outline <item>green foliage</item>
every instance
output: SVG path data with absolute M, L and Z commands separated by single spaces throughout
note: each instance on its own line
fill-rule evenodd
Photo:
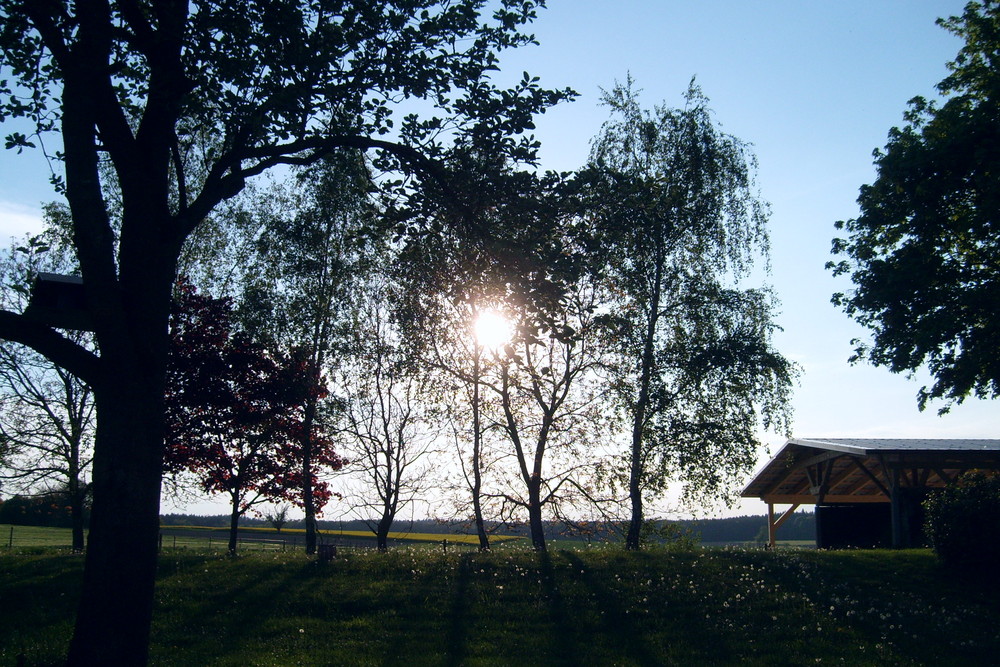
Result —
M 925 531 L 930 544 L 943 563 L 954 568 L 971 568 L 978 572 L 996 574 L 995 570 L 1000 560 L 1000 475 L 987 476 L 981 473 L 967 473 L 956 483 L 929 497 L 924 504 L 926 510 Z
M 756 160 L 747 143 L 723 132 L 701 90 L 691 81 L 683 108 L 642 108 L 632 79 L 603 95 L 612 115 L 594 141 L 590 163 L 581 178 L 585 212 L 591 216 L 595 233 L 591 240 L 606 290 L 605 340 L 615 355 L 609 366 L 610 396 L 626 428 L 631 447 L 609 479 L 628 487 L 633 512 L 627 543 L 637 548 L 643 496 L 654 499 L 670 481 L 682 482 L 687 499 L 714 502 L 725 495 L 732 481 L 751 469 L 759 446 L 758 426 L 782 431 L 788 428 L 790 391 L 797 369 L 772 346 L 776 300 L 767 287 L 745 288 L 751 269 L 768 263 L 767 204 L 760 199 L 755 182 Z
M 833 302 L 874 334 L 871 343 L 856 340 L 852 361 L 863 360 L 897 373 L 914 371 L 926 364 L 935 382 L 919 391 L 918 402 L 922 410 L 931 399 L 945 399 L 941 413 L 970 395 L 986 399 L 1000 395 L 1000 363 L 995 353 L 1000 341 L 995 315 L 1000 306 L 1000 239 L 996 227 L 996 213 L 1000 204 L 1000 4 L 990 0 L 984 3 L 970 2 L 962 15 L 938 23 L 967 42 L 949 68 L 952 73 L 937 86 L 947 98 L 943 105 L 918 97 L 911 100 L 903 128 L 892 128 L 885 150 L 875 152 L 876 181 L 860 188 L 860 216 L 835 225 L 848 236 L 834 239 L 832 252 L 842 258 L 827 265 L 835 275 L 850 274 L 854 290 L 834 295 Z
M 669 551 L 687 551 L 698 547 L 701 540 L 700 536 L 690 527 L 674 522 L 652 520 L 644 522 L 641 537 L 642 544 L 656 543 L 662 545 Z

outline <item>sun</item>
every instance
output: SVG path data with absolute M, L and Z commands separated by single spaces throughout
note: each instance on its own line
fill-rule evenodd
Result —
M 513 324 L 502 314 L 494 309 L 481 311 L 474 322 L 473 330 L 477 344 L 490 351 L 495 351 L 510 341 L 513 333 Z

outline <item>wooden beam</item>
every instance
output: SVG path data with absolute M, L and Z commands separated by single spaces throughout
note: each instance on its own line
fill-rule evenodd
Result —
M 890 496 L 890 492 L 886 487 L 864 464 L 860 459 L 854 459 L 855 464 L 877 487 L 888 499 Z
M 827 494 L 824 498 L 824 502 L 830 504 L 878 503 L 888 503 L 889 499 L 882 495 L 859 495 Z M 812 505 L 816 504 L 816 497 L 810 494 L 773 494 L 761 498 L 765 503 L 782 504 L 791 504 Z
M 768 525 L 768 544 L 770 549 L 774 549 L 776 544 L 776 528 L 774 520 L 774 503 L 767 503 L 768 511 L 767 519 Z
M 768 540 L 769 548 L 773 549 L 776 545 L 776 531 L 792 514 L 799 506 L 799 504 L 794 504 L 783 513 L 775 520 L 774 503 L 768 503 L 768 513 L 767 517 L 768 525 Z

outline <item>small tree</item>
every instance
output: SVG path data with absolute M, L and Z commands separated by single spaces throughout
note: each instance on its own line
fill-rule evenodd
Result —
M 432 424 L 433 403 L 429 398 L 427 377 L 419 369 L 400 340 L 398 328 L 393 325 L 388 305 L 392 300 L 390 287 L 383 277 L 369 279 L 358 309 L 348 358 L 341 363 L 340 377 L 342 432 L 347 441 L 346 445 L 360 482 L 350 501 L 375 535 L 379 551 L 386 551 L 388 535 L 399 513 L 426 492 L 433 467 L 428 460 L 434 449 L 435 435 Z
M 308 436 L 316 454 L 310 474 L 316 506 L 321 509 L 331 496 L 328 485 L 316 479 L 320 467 L 339 469 L 344 463 L 334 450 L 332 441 L 315 428 L 303 435 L 305 426 L 301 409 L 307 393 L 323 391 L 313 381 L 306 361 L 296 356 L 267 351 L 243 334 L 230 332 L 230 301 L 197 295 L 189 285 L 181 284 L 171 326 L 172 346 L 168 370 L 166 470 L 192 473 L 206 492 L 227 494 L 231 505 L 229 551 L 236 554 L 239 518 L 255 506 L 266 502 L 285 501 L 301 505 L 301 442 Z
M 264 517 L 272 526 L 276 532 L 280 533 L 281 529 L 285 526 L 288 521 L 289 507 L 288 505 L 283 504 L 264 512 Z

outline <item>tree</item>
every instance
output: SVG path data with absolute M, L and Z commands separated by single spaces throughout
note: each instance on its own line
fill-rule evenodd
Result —
M 280 530 L 288 523 L 289 506 L 285 504 L 281 504 L 268 511 L 264 512 L 264 517 L 272 526 L 276 532 L 280 533 Z
M 388 535 L 399 513 L 426 492 L 433 467 L 427 459 L 434 451 L 433 405 L 426 376 L 414 361 L 401 341 L 399 329 L 392 321 L 392 286 L 383 276 L 373 276 L 367 281 L 356 312 L 356 320 L 347 358 L 341 362 L 339 387 L 341 392 L 341 432 L 347 439 L 347 451 L 362 482 L 350 502 L 376 536 L 377 548 L 386 552 Z
M 28 345 L 92 386 L 98 413 L 93 479 L 94 503 L 83 586 L 69 658 L 71 664 L 143 664 L 146 660 L 152 611 L 164 429 L 164 400 L 171 296 L 178 258 L 185 241 L 217 205 L 240 192 L 249 179 L 281 164 L 311 164 L 338 147 L 380 151 L 381 165 L 445 177 L 433 159 L 445 139 L 467 135 L 503 137 L 493 143 L 518 159 L 532 159 L 535 142 L 521 133 L 531 127 L 531 117 L 569 94 L 544 90 L 528 77 L 508 91 L 489 82 L 500 50 L 531 42 L 520 30 L 542 2 L 505 0 L 492 4 L 492 19 L 480 20 L 484 0 L 394 0 L 378 3 L 284 0 L 77 0 L 0 0 L 0 69 L 0 121 L 21 117 L 33 123 L 37 134 L 8 133 L 6 146 L 19 150 L 35 147 L 48 132 L 59 132 L 62 148 L 53 182 L 69 201 L 73 238 L 100 354 L 78 346 L 50 326 L 9 311 L 0 312 L 0 337 Z M 425 99 L 438 116 L 409 115 L 394 125 L 394 101 Z M 120 225 L 113 224 L 101 165 L 109 163 L 120 194 Z M 217 139 L 214 150 L 196 152 L 208 135 Z M 130 549 L 120 548 L 120 535 L 130 535 Z
M 543 511 L 550 507 L 559 519 L 564 505 L 577 510 L 580 503 L 594 500 L 585 478 L 595 466 L 594 452 L 603 435 L 598 429 L 603 421 L 599 406 L 601 391 L 597 371 L 602 365 L 602 348 L 596 334 L 595 314 L 599 291 L 583 280 L 564 296 L 562 312 L 550 314 L 541 320 L 522 310 L 515 315 L 516 334 L 498 357 L 493 376 L 482 382 L 500 399 L 498 420 L 501 430 L 513 451 L 517 471 L 512 482 L 499 492 L 505 504 L 503 518 L 508 520 L 519 512 L 527 514 L 533 549 L 546 551 Z
M 722 493 L 727 482 L 751 469 L 759 444 L 756 430 L 761 416 L 766 427 L 787 425 L 789 391 L 795 368 L 771 346 L 774 301 L 766 289 L 741 289 L 740 284 L 757 257 L 767 252 L 766 206 L 754 193 L 754 159 L 747 145 L 720 130 L 699 88 L 691 81 L 682 110 L 659 106 L 652 111 L 642 110 L 631 78 L 603 96 L 613 115 L 594 142 L 590 167 L 583 178 L 596 230 L 593 243 L 602 255 L 608 302 L 604 322 L 615 359 L 609 366 L 611 393 L 628 428 L 628 451 L 617 473 L 628 489 L 630 516 L 626 547 L 639 549 L 646 497 L 655 497 L 670 480 L 681 481 L 688 497 L 713 498 Z
M 857 340 L 852 361 L 864 360 L 895 373 L 910 373 L 926 365 L 935 381 L 919 390 L 918 405 L 923 410 L 931 399 L 945 399 L 941 414 L 967 397 L 994 398 L 1000 393 L 1000 365 L 996 353 L 1000 340 L 1000 330 L 995 315 L 1000 305 L 1000 241 L 996 232 L 996 215 L 1000 200 L 1000 4 L 993 1 L 968 3 L 962 16 L 938 21 L 939 25 L 964 39 L 966 44 L 949 67 L 951 74 L 937 85 L 940 93 L 949 98 L 941 105 L 917 96 L 910 102 L 903 127 L 890 130 L 885 150 L 875 152 L 876 180 L 860 189 L 858 218 L 835 223 L 848 236 L 834 239 L 832 252 L 843 259 L 826 264 L 837 275 L 850 274 L 854 289 L 834 295 L 833 302 L 874 334 L 870 343 Z
M 565 300 L 579 276 L 579 251 L 573 245 L 568 202 L 573 200 L 564 175 L 548 173 L 539 175 L 514 170 L 502 158 L 480 146 L 460 146 L 449 154 L 463 191 L 472 193 L 459 213 L 459 219 L 444 229 L 444 233 L 409 235 L 398 270 L 405 288 L 398 318 L 405 328 L 405 339 L 425 363 L 439 375 L 439 385 L 450 388 L 450 419 L 461 463 L 461 475 L 468 488 L 481 551 L 490 548 L 484 513 L 486 504 L 507 505 L 509 517 L 528 509 L 527 492 L 486 493 L 486 472 L 495 458 L 487 452 L 487 432 L 503 432 L 508 422 L 500 413 L 500 359 L 495 350 L 486 350 L 474 334 L 477 317 L 492 310 L 508 311 L 508 317 L 517 317 L 526 329 L 518 344 L 543 344 L 538 336 L 560 339 Z M 545 430 L 541 454 L 521 452 L 531 459 L 520 462 L 526 467 L 542 466 L 549 430 Z M 527 513 L 534 516 L 538 548 L 544 548 L 541 504 Z M 441 213 L 418 210 L 409 217 L 427 216 L 440 227 Z M 458 233 L 469 228 L 491 229 L 489 237 Z M 492 419 L 486 413 L 491 402 L 497 407 Z M 485 376 L 494 373 L 492 384 Z M 515 424 L 525 415 L 517 414 Z
M 3 342 L 0 346 L 0 438 L 7 455 L 0 458 L 0 480 L 7 480 L 23 493 L 34 493 L 46 496 L 57 494 L 70 509 L 73 551 L 84 551 L 85 514 L 90 498 L 90 473 L 95 422 L 93 392 L 87 384 L 33 350 L 20 344 Z M 39 272 L 72 272 L 72 264 L 59 246 L 56 230 L 50 227 L 46 232 L 15 244 L 0 263 L 0 277 L 6 285 L 13 286 L 2 297 L 7 307 L 19 310 L 24 307 L 30 286 Z M 78 344 L 89 346 L 88 335 L 82 332 L 68 334 Z
M 165 468 L 172 473 L 192 472 L 205 492 L 227 494 L 231 505 L 229 547 L 230 555 L 237 553 L 238 521 L 251 508 L 266 502 L 288 501 L 303 505 L 301 475 L 309 475 L 314 507 L 320 510 L 332 494 L 326 484 L 317 481 L 319 468 L 339 469 L 344 463 L 334 450 L 332 441 L 307 419 L 301 406 L 308 405 L 307 393 L 323 393 L 304 356 L 269 352 L 241 332 L 230 332 L 230 302 L 196 294 L 191 286 L 181 283 L 171 326 L 171 351 L 168 364 L 166 406 L 167 426 Z M 313 454 L 310 469 L 301 468 L 303 442 L 308 442 Z
M 356 310 L 356 295 L 363 274 L 371 271 L 374 261 L 368 236 L 374 235 L 370 197 L 371 174 L 362 154 L 352 150 L 335 152 L 315 165 L 298 173 L 296 187 L 284 194 L 292 210 L 283 215 L 270 211 L 268 206 L 253 207 L 265 211 L 260 234 L 243 281 L 240 308 L 244 324 L 250 326 L 256 336 L 270 339 L 272 346 L 298 349 L 304 353 L 314 382 L 318 385 L 327 366 L 351 351 L 345 348 L 351 312 Z M 316 510 L 310 485 L 311 475 L 304 474 L 302 493 L 306 532 L 306 554 L 315 553 L 317 541 Z M 308 433 L 321 415 L 318 393 L 310 393 L 303 406 L 305 423 L 303 433 Z M 302 442 L 303 470 L 311 470 L 313 454 L 310 442 Z

